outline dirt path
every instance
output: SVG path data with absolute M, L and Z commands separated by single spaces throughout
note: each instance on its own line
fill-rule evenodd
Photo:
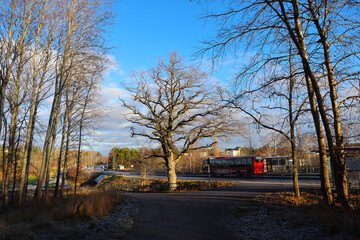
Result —
M 178 240 L 224 239 L 230 240 L 236 238 L 229 225 L 228 219 L 234 215 L 237 207 L 247 203 L 257 195 L 267 192 L 273 192 L 292 191 L 292 186 L 291 181 L 279 180 L 261 180 L 252 179 L 248 181 L 244 181 L 235 182 L 234 185 L 226 190 L 189 193 L 126 193 L 129 195 L 137 198 L 143 204 L 141 204 L 139 213 L 135 220 L 132 230 L 126 235 L 126 239 L 131 240 L 143 239 L 150 240 Z M 304 182 L 301 187 L 303 189 L 309 189 L 318 188 L 318 184 Z
M 141 201 L 140 211 L 136 219 L 132 229 L 125 238 L 131 240 L 135 239 L 158 240 L 169 239 L 174 240 L 179 239 L 184 240 L 199 239 L 204 239 L 208 240 L 215 239 L 225 239 L 230 240 L 236 238 L 229 229 L 227 223 L 227 218 L 231 213 L 233 207 L 241 201 L 246 201 L 250 198 L 243 194 L 239 195 L 231 191 L 214 191 L 210 192 L 184 193 L 176 193 L 172 194 L 166 193 L 130 193 L 129 195 L 135 197 Z

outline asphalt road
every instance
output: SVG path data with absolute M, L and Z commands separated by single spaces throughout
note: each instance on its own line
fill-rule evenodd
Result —
M 210 191 L 190 193 L 126 193 L 129 195 L 135 197 L 141 201 L 141 208 L 135 220 L 132 230 L 127 234 L 126 239 L 131 240 L 135 239 L 158 240 L 178 240 L 204 239 L 208 240 L 215 239 L 235 239 L 235 237 L 228 227 L 227 218 L 233 214 L 236 206 L 250 200 L 257 195 L 266 192 L 291 191 L 292 187 L 291 180 L 287 179 L 242 179 L 238 180 L 232 179 L 234 185 L 228 189 L 219 191 Z M 303 180 L 299 183 L 302 189 L 319 188 L 319 182 L 315 180 Z

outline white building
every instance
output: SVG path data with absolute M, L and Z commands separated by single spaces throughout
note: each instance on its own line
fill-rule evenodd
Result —
M 240 156 L 241 154 L 241 148 L 239 147 L 235 147 L 237 148 L 229 148 L 225 149 L 225 152 L 227 156 Z

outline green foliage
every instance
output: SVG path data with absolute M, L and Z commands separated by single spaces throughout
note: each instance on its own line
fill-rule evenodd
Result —
M 119 165 L 123 165 L 126 167 L 130 167 L 132 160 L 139 154 L 139 150 L 125 147 L 125 148 L 114 147 L 111 151 L 112 154 L 110 155 L 114 156 L 116 164 Z
M 34 146 L 36 147 L 33 147 L 32 152 L 36 154 L 40 154 L 41 152 L 40 148 L 38 146 Z

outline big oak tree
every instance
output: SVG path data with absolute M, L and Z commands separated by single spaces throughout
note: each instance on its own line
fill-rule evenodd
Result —
M 207 74 L 200 71 L 198 67 L 188 65 L 184 65 L 182 58 L 174 52 L 170 54 L 169 61 L 166 63 L 160 60 L 157 66 L 146 71 L 135 73 L 133 77 L 136 86 L 126 88 L 131 94 L 132 102 L 121 99 L 123 106 L 130 110 L 126 117 L 133 125 L 131 128 L 132 136 L 140 136 L 156 142 L 161 146 L 162 152 L 155 157 L 159 157 L 163 159 L 166 167 L 169 186 L 169 190 L 175 190 L 177 185 L 176 164 L 184 154 L 191 150 L 199 149 L 209 147 L 214 144 L 213 137 L 224 135 L 232 131 L 230 123 L 226 113 L 220 106 L 220 100 L 216 90 L 216 85 L 212 84 Z

